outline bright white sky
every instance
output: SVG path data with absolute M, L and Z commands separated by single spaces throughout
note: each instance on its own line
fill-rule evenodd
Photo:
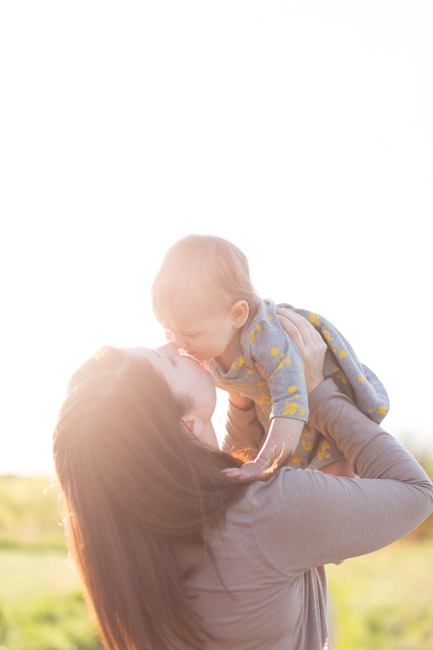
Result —
M 348 337 L 358 354 L 383 380 L 391 396 L 391 410 L 383 424 L 407 445 L 433 449 L 433 434 L 430 414 L 433 357 L 431 340 L 433 263 L 431 225 L 433 213 L 433 5 L 430 0 L 342 2 L 315 0 L 284 1 L 226 0 L 113 2 L 13 1 L 0 4 L 0 121 L 2 330 L 0 439 L 0 473 L 40 473 L 52 471 L 51 434 L 67 380 L 76 367 L 103 344 L 155 346 L 163 342 L 163 334 L 150 311 L 149 288 L 165 250 L 178 238 L 192 232 L 218 234 L 236 243 L 249 256 L 253 282 L 261 295 L 323 313 Z M 223 403 L 214 421 L 221 432 Z

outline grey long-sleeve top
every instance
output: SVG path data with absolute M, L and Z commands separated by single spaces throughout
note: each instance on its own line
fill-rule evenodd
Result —
M 335 442 L 353 464 L 360 479 L 337 477 L 310 470 L 282 468 L 269 480 L 252 483 L 243 497 L 228 510 L 224 524 L 209 533 L 215 564 L 209 559 L 202 559 L 196 572 L 189 581 L 194 607 L 201 616 L 207 630 L 222 641 L 205 644 L 206 650 L 321 650 L 329 648 L 327 620 L 327 591 L 324 564 L 371 552 L 400 538 L 422 522 L 433 510 L 433 485 L 419 464 L 388 434 L 356 408 L 349 398 L 339 393 L 333 381 L 329 378 L 310 394 L 310 419 L 316 428 Z M 227 425 L 239 434 L 244 429 L 258 426 L 250 412 L 231 408 Z

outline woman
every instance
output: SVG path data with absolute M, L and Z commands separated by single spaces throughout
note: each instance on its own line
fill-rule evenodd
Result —
M 348 398 L 338 393 L 332 380 L 321 381 L 325 345 L 310 323 L 290 311 L 283 322 L 304 358 L 312 424 L 340 447 L 362 480 L 286 468 L 268 470 L 268 474 L 240 483 L 233 474 L 243 461 L 219 450 L 211 419 L 215 404 L 215 389 L 211 377 L 192 359 L 180 356 L 172 344 L 155 351 L 104 349 L 83 365 L 72 378 L 55 430 L 54 450 L 57 473 L 65 499 L 68 537 L 105 645 L 112 650 L 219 649 L 254 650 L 319 650 L 328 647 L 325 564 L 366 553 L 391 543 L 418 525 L 433 509 L 433 485 L 415 460 L 390 436 L 358 411 Z M 233 396 L 238 402 L 231 407 L 227 430 L 239 439 L 246 428 L 259 426 L 249 402 Z

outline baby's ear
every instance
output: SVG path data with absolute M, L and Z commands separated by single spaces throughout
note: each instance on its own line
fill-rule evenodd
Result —
M 231 310 L 231 314 L 233 326 L 238 329 L 242 328 L 247 320 L 249 313 L 249 308 L 248 304 L 246 300 L 239 300 L 232 305 Z

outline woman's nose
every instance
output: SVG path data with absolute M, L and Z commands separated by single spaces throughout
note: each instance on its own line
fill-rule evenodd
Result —
M 157 348 L 157 351 L 166 356 L 179 356 L 179 352 L 177 348 L 173 342 L 170 342 L 161 347 Z
M 185 348 L 186 346 L 186 342 L 184 338 L 166 329 L 165 334 L 166 340 L 173 344 L 178 348 Z
M 185 339 L 182 337 L 176 334 L 173 334 L 173 336 L 172 340 L 174 344 L 177 348 L 185 348 L 187 347 L 187 343 Z

